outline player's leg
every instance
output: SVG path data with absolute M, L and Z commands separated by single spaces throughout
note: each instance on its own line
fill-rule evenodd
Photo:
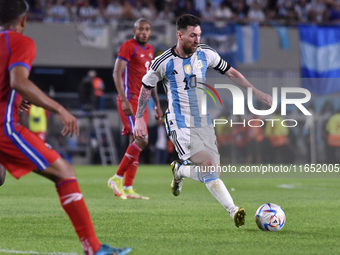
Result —
M 136 175 L 137 170 L 139 163 L 139 155 L 142 150 L 148 145 L 148 135 L 147 135 L 143 138 L 139 139 L 135 139 L 131 144 L 135 145 L 133 152 L 136 154 L 132 154 L 133 160 L 132 164 L 126 169 L 124 183 L 124 187 L 123 185 L 124 192 L 127 198 L 134 199 L 149 199 L 149 197 L 146 197 L 139 194 L 134 191 L 133 186 L 133 181 Z M 146 124 L 147 126 L 148 122 L 148 111 L 146 108 L 146 110 L 143 117 Z M 138 103 L 139 102 L 135 101 L 131 104 L 135 113 L 137 110 Z M 133 134 L 133 129 L 132 132 Z
M 2 186 L 4 184 L 6 175 L 6 170 L 0 163 L 0 186 Z
M 204 183 L 211 194 L 221 203 L 223 207 L 225 207 L 228 212 L 230 216 L 234 221 L 236 227 L 239 227 L 245 223 L 245 217 L 246 213 L 244 209 L 239 207 L 235 205 L 233 200 L 227 188 L 224 183 L 219 177 L 219 173 L 217 169 L 219 169 L 218 164 L 216 164 L 216 161 L 212 155 L 205 151 L 200 151 L 192 156 L 190 159 L 196 165 L 201 167 L 197 169 L 199 170 L 202 177 Z
M 132 159 L 133 161 L 131 165 L 126 169 L 125 174 L 124 185 L 123 187 L 124 193 L 128 199 L 149 199 L 149 197 L 146 197 L 139 194 L 134 191 L 133 186 L 133 181 L 136 175 L 139 163 L 139 155 L 142 150 L 148 145 L 148 135 L 143 138 L 139 139 L 135 139 L 131 144 L 132 150 L 129 151 L 133 153 L 131 153 L 130 156 L 130 160 Z M 130 146 L 128 149 L 129 150 Z
M 212 195 L 226 208 L 230 215 L 234 220 L 237 227 L 244 224 L 244 220 L 245 212 L 243 208 L 239 208 L 235 205 L 231 196 L 222 180 L 219 177 L 218 167 L 220 158 L 216 144 L 216 137 L 212 127 L 208 126 L 203 128 L 180 129 L 172 132 L 170 138 L 174 143 L 177 151 L 182 159 L 185 159 L 190 156 L 190 165 L 185 165 L 186 160 L 179 162 L 175 162 L 172 168 L 174 178 L 171 184 L 171 187 L 174 195 L 178 195 L 180 193 L 182 185 L 183 177 L 185 177 L 203 182 Z
M 133 116 L 126 116 L 122 108 L 122 103 L 117 97 L 117 106 L 119 115 L 123 125 L 122 135 L 129 135 L 129 142 L 130 144 L 125 153 L 124 156 L 119 165 L 116 173 L 109 179 L 107 184 L 110 189 L 112 189 L 115 195 L 123 199 L 127 199 L 123 189 L 123 179 L 126 171 L 133 163 L 136 156 L 134 155 L 139 155 L 141 150 L 138 146 L 133 144 L 133 136 L 134 120 Z
M 176 151 L 180 159 L 174 160 L 171 164 L 171 168 L 173 176 L 173 179 L 170 185 L 173 195 L 177 196 L 181 193 L 184 177 L 192 179 L 198 181 L 203 182 L 201 176 L 195 167 L 195 165 L 190 162 L 189 157 L 190 159 L 192 144 L 191 145 L 190 128 L 181 128 L 176 130 L 170 131 L 169 138 L 173 144 Z M 205 148 L 202 144 L 195 144 L 195 149 L 202 150 Z
M 133 136 L 134 135 L 130 134 L 130 141 L 132 141 L 128 147 L 115 175 L 110 178 L 108 182 L 108 186 L 114 190 L 115 195 L 123 199 L 130 198 L 145 198 L 147 197 L 140 196 L 132 190 L 133 180 L 134 180 L 139 163 L 139 156 L 142 149 L 146 147 L 148 143 L 148 136 L 142 139 L 133 140 Z M 123 180 L 125 174 L 124 187 L 123 186 Z
M 139 163 L 139 156 L 141 151 L 147 146 L 148 142 L 148 135 L 142 139 L 133 140 L 134 117 L 125 115 L 122 109 L 121 102 L 117 100 L 118 111 L 121 119 L 123 123 L 123 135 L 129 135 L 130 143 L 121 162 L 118 167 L 116 174 L 108 180 L 108 187 L 114 191 L 115 195 L 123 199 L 129 198 L 148 199 L 150 198 L 146 197 L 137 194 L 133 189 L 133 183 Z M 137 112 L 138 100 L 132 100 L 130 102 L 134 112 Z M 144 120 L 146 124 L 148 119 L 147 109 L 144 115 Z M 123 179 L 125 175 L 124 186 L 123 183 Z
M 79 188 L 75 175 L 73 167 L 63 159 L 62 159 L 58 153 L 49 147 L 38 137 L 31 132 L 26 128 L 21 125 L 12 130 L 11 134 L 0 135 L 0 154 L 1 162 L 11 175 L 18 179 L 24 175 L 33 171 L 53 181 L 56 185 L 61 204 L 65 211 L 68 215 L 82 244 L 87 255 L 92 254 L 101 255 L 115 252 L 118 254 L 127 254 L 124 250 L 122 252 L 118 249 L 109 250 L 107 246 L 101 246 L 96 237 L 91 219 Z M 103 251 L 98 253 L 101 248 Z M 126 251 L 130 251 L 129 247 Z
M 98 239 L 97 239 L 93 224 L 89 213 L 78 184 L 73 166 L 63 159 L 60 156 L 55 162 L 42 171 L 37 169 L 33 171 L 49 179 L 55 183 L 61 205 L 69 217 L 86 254 L 88 255 L 97 254 L 107 254 L 116 252 L 118 254 L 126 254 L 132 249 L 128 248 L 121 249 L 117 248 L 112 248 L 107 245 L 101 245 Z

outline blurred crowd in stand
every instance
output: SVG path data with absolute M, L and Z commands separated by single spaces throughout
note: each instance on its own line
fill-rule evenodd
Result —
M 340 21 L 340 0 L 223 0 L 167 0 L 163 1 L 151 0 L 28 0 L 30 6 L 29 21 L 57 22 L 61 23 L 68 22 L 83 22 L 99 24 L 103 24 L 119 20 L 135 20 L 139 18 L 146 18 L 152 21 L 160 20 L 164 21 L 175 22 L 176 18 L 185 13 L 200 16 L 203 22 L 214 22 L 218 21 L 244 23 L 257 22 L 263 25 L 269 25 L 273 23 L 292 25 L 300 23 L 329 24 L 338 24 Z

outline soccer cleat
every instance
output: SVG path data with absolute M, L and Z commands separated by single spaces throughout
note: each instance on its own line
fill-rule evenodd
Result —
M 109 179 L 107 184 L 109 188 L 111 188 L 117 197 L 121 198 L 122 199 L 127 199 L 123 189 L 123 180 L 121 180 L 115 177 L 113 177 Z
M 139 194 L 134 191 L 136 190 L 130 189 L 124 189 L 124 192 L 126 196 L 126 198 L 131 199 L 141 199 L 148 200 L 149 198 L 150 197 L 146 197 Z
M 115 248 L 108 246 L 110 245 L 104 244 L 100 246 L 100 249 L 93 255 L 125 255 L 131 252 L 132 249 L 129 247 L 119 248 Z M 84 254 L 87 255 L 86 251 Z
M 171 163 L 171 168 L 173 175 L 173 179 L 170 186 L 171 188 L 171 190 L 174 196 L 178 196 L 181 192 L 184 178 L 178 175 L 178 170 L 181 165 L 182 165 L 183 161 L 181 160 L 176 160 Z
M 246 212 L 244 208 L 235 206 L 230 213 L 231 218 L 233 219 L 236 227 L 240 228 L 240 226 L 245 225 L 245 220 Z

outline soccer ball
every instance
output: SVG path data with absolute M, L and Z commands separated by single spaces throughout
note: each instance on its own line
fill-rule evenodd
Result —
M 277 231 L 281 230 L 284 225 L 286 220 L 284 212 L 280 206 L 273 203 L 266 203 L 258 208 L 255 215 L 255 221 L 260 230 L 267 231 Z

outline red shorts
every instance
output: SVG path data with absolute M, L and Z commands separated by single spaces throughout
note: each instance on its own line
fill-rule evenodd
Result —
M 24 175 L 29 173 L 35 169 L 44 170 L 59 158 L 61 156 L 56 151 L 46 146 L 44 141 L 36 135 L 20 124 L 12 122 L 5 125 L 1 125 L 0 132 L 0 162 L 7 170 L 11 175 L 18 179 Z
M 133 110 L 133 116 L 131 116 L 125 115 L 122 109 L 122 103 L 119 97 L 117 97 L 117 105 L 119 114 L 122 121 L 123 125 L 122 135 L 126 135 L 133 134 L 133 131 L 135 123 L 135 115 L 137 111 L 138 103 L 138 98 L 132 99 L 129 100 Z M 143 117 L 147 127 L 148 123 L 148 108 L 146 108 L 145 112 Z

